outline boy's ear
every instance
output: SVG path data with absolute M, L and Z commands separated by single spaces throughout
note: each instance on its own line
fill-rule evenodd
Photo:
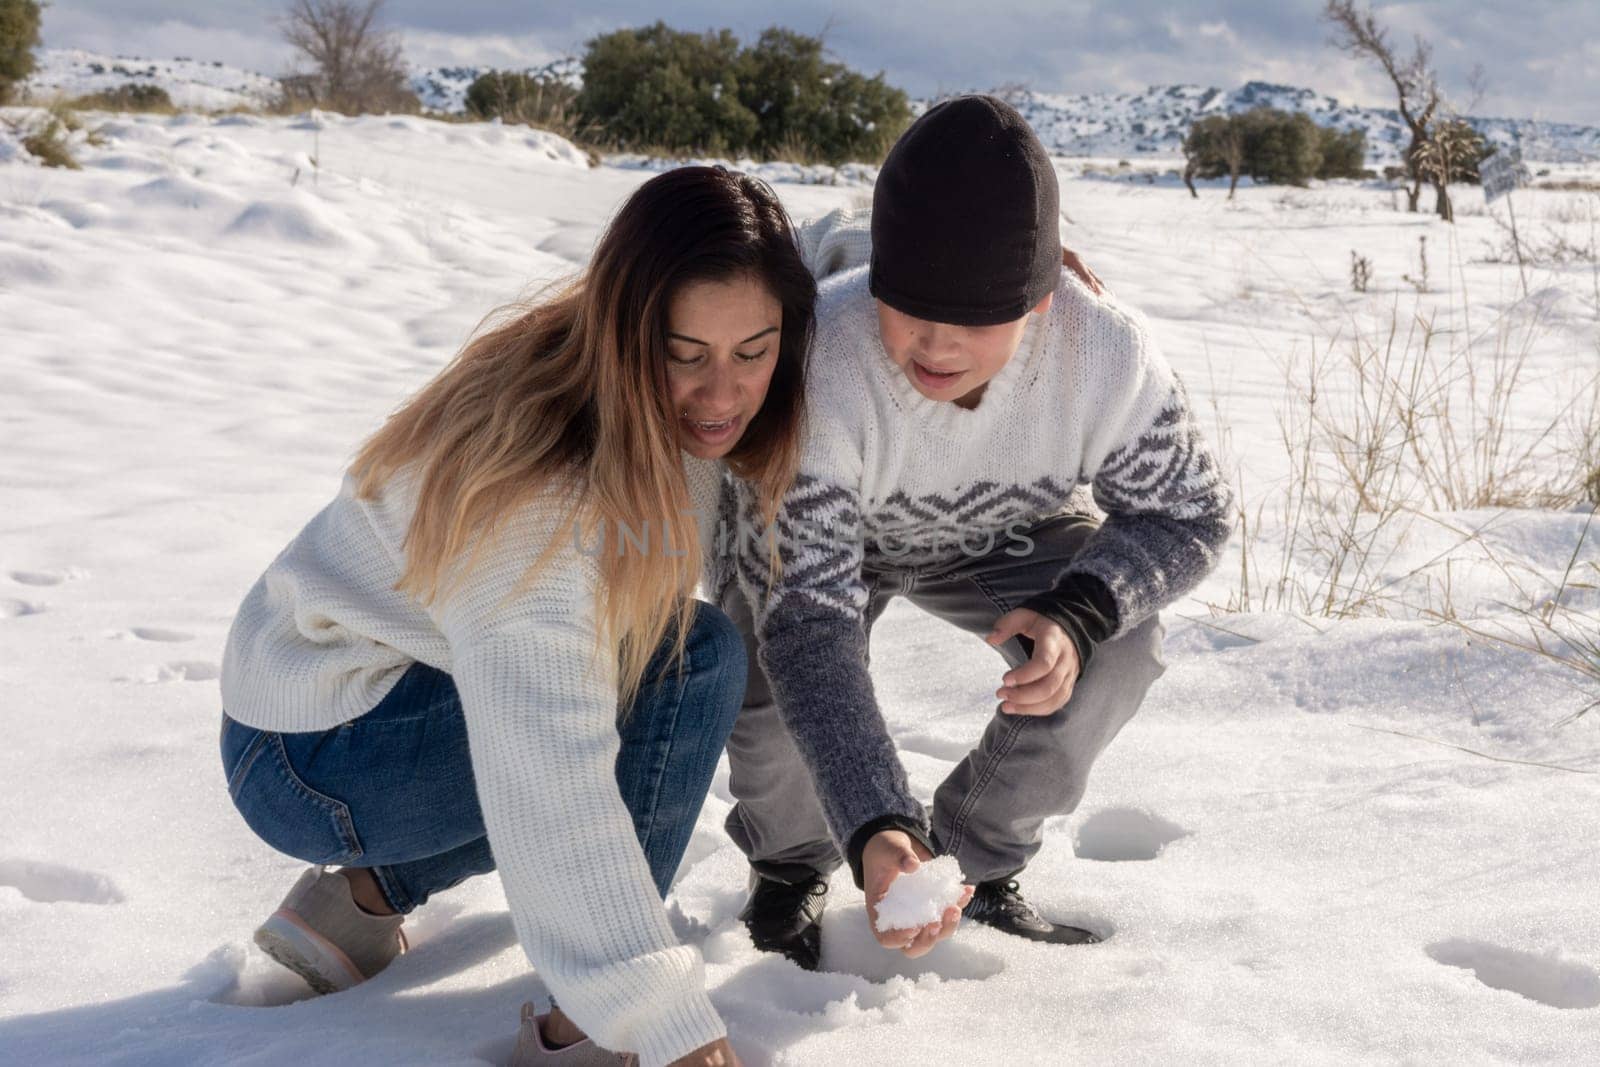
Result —
M 1052 306 L 1054 293 L 1050 292 L 1032 309 L 1032 313 L 1042 315 L 1047 313 Z

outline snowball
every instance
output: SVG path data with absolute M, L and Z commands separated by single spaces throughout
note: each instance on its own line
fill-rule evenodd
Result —
M 940 921 L 945 909 L 958 903 L 964 889 L 961 869 L 953 856 L 943 856 L 924 863 L 916 872 L 900 874 L 891 884 L 885 898 L 877 905 L 877 931 L 905 930 Z

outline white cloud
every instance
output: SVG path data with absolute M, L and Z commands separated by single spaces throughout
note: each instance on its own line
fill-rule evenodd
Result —
M 414 67 L 423 68 L 449 66 L 490 66 L 500 68 L 518 68 L 545 64 L 566 54 L 566 50 L 549 46 L 541 34 L 458 34 L 424 30 L 406 29 L 402 33 L 406 61 Z
M 47 10 L 42 33 L 46 47 L 69 48 L 154 59 L 168 59 L 181 56 L 211 61 L 274 75 L 287 68 L 292 52 L 270 25 L 251 29 L 214 27 L 174 18 L 151 21 L 124 21 L 66 8 Z

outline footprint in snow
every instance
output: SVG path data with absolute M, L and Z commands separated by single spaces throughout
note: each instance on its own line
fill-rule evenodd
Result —
M 21 600 L 8 598 L 0 598 L 0 618 L 15 618 L 44 613 L 45 608 L 40 605 Z
M 155 627 L 133 627 L 127 630 L 114 631 L 106 635 L 113 640 L 126 640 L 130 638 L 143 641 L 162 643 L 180 643 L 193 640 L 194 635 L 180 630 Z
M 79 568 L 69 568 L 59 571 L 39 571 L 21 570 L 8 572 L 8 578 L 17 583 L 37 587 L 46 587 L 58 585 L 66 581 L 82 579 L 88 576 L 87 572 Z
M 122 903 L 125 898 L 109 877 L 100 873 L 62 865 L 18 858 L 0 858 L 0 885 L 15 888 L 26 898 L 41 903 L 56 903 L 65 902 L 107 905 Z
M 298 975 L 257 951 L 253 951 L 240 944 L 230 944 L 218 947 L 184 975 L 185 981 L 197 995 L 214 1004 L 248 1008 L 276 1008 L 316 998 L 318 994 Z
M 1510 949 L 1487 942 L 1465 939 L 1450 939 L 1427 946 L 1426 953 L 1441 964 L 1472 971 L 1479 982 L 1488 987 L 1508 991 L 1545 1005 L 1563 1009 L 1591 1009 L 1600 1007 L 1600 972 L 1585 963 L 1563 958 L 1555 951 L 1543 954 Z
M 1190 834 L 1182 827 L 1147 812 L 1131 808 L 1112 808 L 1097 812 L 1085 820 L 1079 828 L 1075 844 L 1075 853 L 1079 858 L 1100 861 L 1148 861 L 1156 858 L 1167 845 Z
M 158 684 L 177 681 L 215 681 L 220 675 L 219 667 L 208 661 L 175 661 L 168 663 L 148 666 L 132 677 L 122 676 L 113 680 L 141 684 Z

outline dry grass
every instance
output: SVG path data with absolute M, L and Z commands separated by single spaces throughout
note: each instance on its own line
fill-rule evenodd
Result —
M 65 102 L 65 106 L 77 110 L 95 110 L 130 113 L 145 113 L 171 115 L 179 113 L 167 92 L 159 86 L 135 83 L 129 83 L 117 87 L 73 98 Z
M 1539 575 L 1521 573 L 1484 544 L 1476 531 L 1460 531 L 1465 541 L 1477 542 L 1485 559 L 1498 567 L 1517 594 L 1516 602 L 1504 604 L 1510 618 L 1464 620 L 1451 609 L 1448 601 L 1425 607 L 1422 614 L 1457 627 L 1470 636 L 1486 640 L 1505 648 L 1537 656 L 1565 671 L 1583 705 L 1556 725 L 1572 722 L 1600 706 L 1600 607 L 1600 562 L 1579 559 L 1584 546 L 1600 533 L 1592 529 L 1595 513 L 1590 510 L 1560 578 L 1553 584 Z
M 24 149 L 44 166 L 67 169 L 82 169 L 72 152 L 72 135 L 84 128 L 75 111 L 58 99 L 35 117 L 12 121 L 8 124 L 19 139 Z M 89 133 L 85 139 L 92 143 L 97 143 L 94 133 Z
M 1555 409 L 1531 417 L 1517 400 L 1530 383 L 1529 356 L 1542 330 L 1540 313 L 1501 316 L 1483 335 L 1447 334 L 1418 302 L 1404 312 L 1397 301 L 1386 323 L 1366 330 L 1351 322 L 1285 366 L 1285 400 L 1278 412 L 1279 441 L 1290 461 L 1290 474 L 1275 493 L 1256 494 L 1252 485 L 1238 484 L 1241 570 L 1222 611 L 1278 610 L 1325 617 L 1418 613 L 1418 605 L 1401 603 L 1398 589 L 1430 568 L 1447 566 L 1449 552 L 1401 576 L 1389 572 L 1404 526 L 1425 511 L 1513 508 L 1565 508 L 1600 495 L 1600 373 L 1575 374 Z
M 1280 611 L 1302 617 L 1394 616 L 1437 620 L 1511 651 L 1539 656 L 1565 671 L 1582 703 L 1568 722 L 1600 706 L 1600 566 L 1593 551 L 1600 529 L 1590 530 L 1600 499 L 1600 373 L 1595 360 L 1572 360 L 1560 381 L 1537 380 L 1530 358 L 1550 328 L 1544 301 L 1522 301 L 1497 316 L 1488 329 L 1445 329 L 1435 314 L 1440 296 L 1405 295 L 1373 326 L 1349 316 L 1284 363 L 1284 398 L 1277 410 L 1279 442 L 1289 460 L 1289 474 L 1270 489 L 1238 482 L 1240 569 L 1225 602 L 1211 605 L 1213 612 Z M 1589 506 L 1589 516 L 1559 580 L 1507 559 L 1482 534 L 1509 509 L 1571 509 Z M 1455 582 L 1463 567 L 1487 564 L 1504 577 L 1505 601 L 1457 612 Z M 1395 562 L 1416 525 L 1451 534 L 1445 547 L 1419 564 Z M 1471 529 L 1446 513 L 1481 509 L 1494 513 Z M 1448 306 L 1471 322 L 1466 294 L 1447 290 Z M 1534 388 L 1556 399 L 1542 408 L 1527 396 Z M 1446 283 L 1462 276 L 1458 258 L 1444 272 Z M 1225 428 L 1218 446 L 1227 455 L 1231 443 Z

